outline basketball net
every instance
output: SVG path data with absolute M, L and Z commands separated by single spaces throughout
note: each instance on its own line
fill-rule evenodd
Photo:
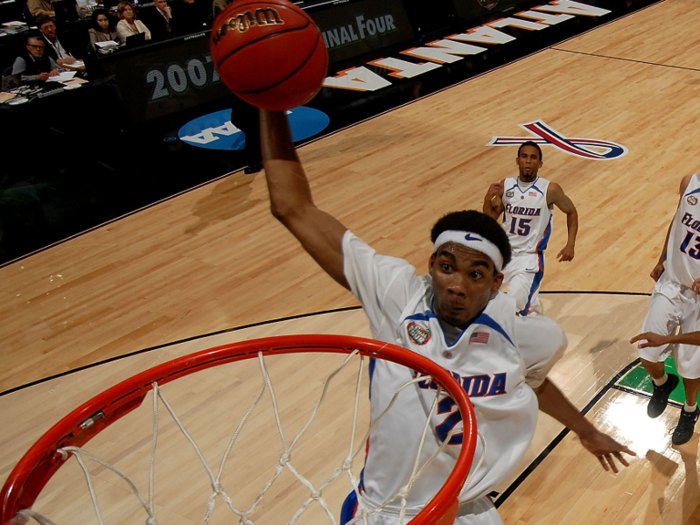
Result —
M 228 443 L 216 467 L 208 463 L 199 446 L 163 393 L 157 380 L 150 383 L 152 422 L 147 486 L 145 495 L 131 478 L 118 468 L 80 446 L 69 445 L 56 448 L 53 455 L 61 464 L 73 457 L 84 476 L 97 523 L 107 525 L 90 468 L 101 467 L 112 472 L 120 482 L 127 486 L 142 509 L 146 525 L 159 525 L 157 506 L 154 500 L 156 455 L 158 448 L 159 430 L 166 424 L 161 421 L 162 407 L 190 445 L 200 462 L 211 489 L 203 516 L 203 525 L 209 525 L 215 507 L 220 503 L 235 515 L 240 525 L 255 525 L 258 514 L 265 501 L 271 497 L 271 490 L 284 472 L 291 474 L 305 495 L 287 523 L 292 525 L 298 522 L 312 506 L 320 507 L 331 525 L 337 525 L 338 508 L 333 508 L 324 498 L 324 491 L 339 478 L 347 478 L 348 489 L 354 492 L 358 503 L 357 511 L 349 523 L 368 523 L 372 516 L 390 507 L 392 516 L 399 507 L 397 523 L 402 524 L 415 516 L 416 509 L 407 509 L 407 499 L 415 482 L 435 458 L 443 452 L 456 430 L 452 430 L 428 459 L 420 462 L 421 452 L 427 439 L 435 439 L 431 426 L 430 416 L 437 410 L 438 402 L 447 395 L 443 385 L 444 377 L 440 380 L 431 406 L 426 409 L 426 420 L 417 450 L 406 454 L 415 454 L 410 478 L 399 490 L 378 506 L 370 506 L 362 496 L 361 482 L 353 472 L 353 465 L 361 454 L 370 435 L 404 390 L 417 387 L 417 383 L 434 377 L 424 374 L 425 370 L 399 388 L 394 394 L 384 411 L 377 417 L 361 439 L 356 439 L 358 412 L 361 403 L 367 356 L 353 349 L 325 379 L 319 397 L 301 429 L 290 437 L 286 434 L 280 413 L 279 401 L 268 370 L 265 351 L 256 351 L 261 378 L 260 388 L 229 438 Z M 314 483 L 302 471 L 295 458 L 294 454 L 301 440 L 309 431 L 327 397 L 335 378 L 353 361 L 357 367 L 354 377 L 354 396 L 349 436 L 345 444 L 345 453 L 340 464 L 330 465 L 322 481 Z M 236 499 L 235 487 L 224 487 L 222 480 L 228 460 L 236 446 L 241 434 L 264 398 L 269 398 L 274 422 L 282 452 L 272 472 L 263 478 L 262 486 L 250 505 L 244 505 Z M 456 494 L 450 499 L 441 500 L 437 515 L 422 523 L 444 523 L 451 523 L 457 510 L 457 496 L 466 479 L 471 461 L 470 456 L 467 464 L 458 462 L 461 471 Z M 12 519 L 13 524 L 25 523 L 31 518 L 43 525 L 56 525 L 50 518 L 30 508 L 22 508 Z M 470 448 L 473 456 L 475 427 L 468 427 L 467 422 L 473 422 L 473 414 L 463 414 L 465 439 L 462 447 Z M 14 470 L 3 490 L 3 513 L 7 512 L 8 495 L 13 489 Z M 96 424 L 105 414 L 98 412 L 80 423 L 80 427 L 86 429 Z M 461 389 L 456 381 L 451 387 Z M 380 354 L 374 353 L 371 357 L 382 358 Z M 245 358 L 252 357 L 249 350 Z M 407 354 L 413 353 L 401 348 Z

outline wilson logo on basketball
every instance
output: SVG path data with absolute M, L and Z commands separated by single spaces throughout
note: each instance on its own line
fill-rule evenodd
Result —
M 252 14 L 249 10 L 244 13 L 240 13 L 230 18 L 226 19 L 216 31 L 214 38 L 211 40 L 216 44 L 230 30 L 236 31 L 243 33 L 256 26 L 283 25 L 284 21 L 280 16 L 276 9 L 270 7 L 268 8 L 258 8 Z

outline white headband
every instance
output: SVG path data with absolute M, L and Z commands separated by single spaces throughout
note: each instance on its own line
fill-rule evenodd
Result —
M 448 230 L 442 232 L 437 238 L 434 244 L 433 253 L 436 253 L 439 247 L 448 242 L 453 242 L 475 250 L 485 254 L 494 262 L 495 267 L 498 272 L 502 271 L 503 263 L 503 258 L 501 252 L 495 244 L 478 234 L 471 232 Z

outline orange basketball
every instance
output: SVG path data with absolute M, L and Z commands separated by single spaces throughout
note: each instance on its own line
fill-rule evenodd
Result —
M 216 19 L 213 25 L 210 41 L 210 48 L 213 60 L 223 82 L 238 96 L 245 101 L 260 108 L 272 110 L 286 110 L 302 105 L 310 100 L 318 93 L 327 74 L 328 56 L 321 33 L 310 17 L 302 10 L 286 0 L 267 0 L 263 1 L 235 0 Z

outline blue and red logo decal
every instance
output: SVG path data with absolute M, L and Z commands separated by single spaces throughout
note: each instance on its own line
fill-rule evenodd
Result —
M 542 146 L 547 145 L 553 146 L 565 153 L 589 160 L 611 160 L 619 158 L 627 154 L 627 148 L 615 142 L 590 138 L 568 138 L 541 120 L 537 120 L 532 122 L 518 125 L 532 135 L 528 137 L 494 136 L 486 146 L 518 146 L 527 140 Z

